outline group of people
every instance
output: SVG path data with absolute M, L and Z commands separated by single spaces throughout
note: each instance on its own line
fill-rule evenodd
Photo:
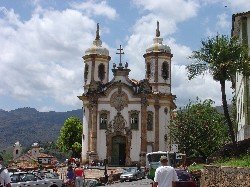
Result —
M 156 187 L 171 187 L 173 182 L 176 181 L 178 181 L 178 177 L 176 172 L 174 168 L 170 166 L 168 166 L 168 160 L 166 156 L 163 156 L 160 158 L 161 166 L 156 169 L 155 174 L 154 182 L 153 186 Z M 77 166 L 74 170 L 71 164 L 68 166 L 65 184 L 70 187 L 82 187 L 83 185 L 84 173 L 84 169 L 80 167 L 80 162 L 77 162 L 76 165 Z M 112 184 L 113 170 L 108 178 L 108 184 Z
M 84 169 L 80 166 L 80 162 L 76 162 L 76 168 L 74 168 L 74 170 L 72 165 L 69 165 L 67 170 L 66 177 L 65 185 L 69 187 L 81 187 L 83 186 L 84 176 Z
M 161 156 L 160 161 L 162 166 L 158 167 L 155 172 L 154 185 L 152 186 L 157 187 L 161 187 L 172 186 L 173 181 L 178 181 L 178 177 L 176 172 L 174 168 L 170 166 L 168 166 L 168 160 L 166 156 Z M 71 187 L 81 187 L 83 186 L 84 176 L 84 169 L 80 166 L 80 162 L 76 162 L 76 167 L 77 168 L 73 169 L 72 165 L 69 165 L 67 171 L 65 185 Z M 11 187 L 11 179 L 7 169 L 3 168 L 2 164 L 3 162 L 3 158 L 0 154 L 0 187 Z

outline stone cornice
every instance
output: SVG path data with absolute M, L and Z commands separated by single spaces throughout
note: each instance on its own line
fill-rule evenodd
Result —
M 162 56 L 166 56 L 172 58 L 173 56 L 173 54 L 166 52 L 149 52 L 151 53 L 147 53 L 142 56 L 145 58 L 153 56 L 157 56 L 156 55 L 159 57 Z
M 169 86 L 170 88 L 171 85 L 167 83 L 149 83 L 154 86 L 154 85 L 163 86 Z
M 129 91 L 133 97 L 134 96 L 136 95 L 134 90 L 133 87 L 134 86 L 130 86 L 124 83 L 120 82 L 112 82 L 114 83 L 110 83 L 109 86 L 108 84 L 106 90 L 104 92 L 105 95 L 109 95 L 112 90 L 117 89 L 118 89 L 119 85 L 120 86 L 124 89 Z
M 89 59 L 90 60 L 93 58 L 97 59 L 106 60 L 110 61 L 111 59 L 111 57 L 110 56 L 95 54 L 88 54 L 90 55 L 85 55 L 82 57 L 85 61 Z

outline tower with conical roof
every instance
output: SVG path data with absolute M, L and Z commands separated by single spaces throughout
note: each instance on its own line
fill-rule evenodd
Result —
M 146 79 L 148 79 L 153 91 L 156 92 L 164 93 L 169 94 L 171 93 L 171 60 L 172 56 L 170 47 L 164 44 L 163 43 L 163 38 L 160 37 L 159 23 L 157 20 L 157 26 L 155 39 L 154 37 L 153 42 L 154 42 L 148 49 L 147 47 L 146 52 L 143 56 L 145 59 Z
M 85 65 L 84 72 L 84 88 L 85 92 L 87 92 L 92 82 L 100 82 L 103 84 L 107 83 L 109 80 L 109 62 L 111 58 L 109 55 L 109 51 L 104 47 L 102 47 L 102 42 L 100 38 L 99 29 L 99 23 L 97 23 L 96 37 L 93 43 L 92 47 L 88 48 L 85 52 L 85 54 L 83 57 Z

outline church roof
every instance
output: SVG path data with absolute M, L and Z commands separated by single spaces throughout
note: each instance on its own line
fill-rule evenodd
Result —
M 154 43 L 148 48 L 146 49 L 146 53 L 157 52 L 164 52 L 171 53 L 171 51 L 170 47 L 165 44 L 163 44 L 163 38 L 160 37 L 159 22 L 157 21 L 156 37 L 153 40 Z
M 109 56 L 109 53 L 108 49 L 107 49 L 104 47 L 102 47 L 102 42 L 100 38 L 99 31 L 99 23 L 97 23 L 97 28 L 95 41 L 94 39 L 92 47 L 88 48 L 85 52 L 85 56 L 88 55 L 94 54 L 101 55 Z

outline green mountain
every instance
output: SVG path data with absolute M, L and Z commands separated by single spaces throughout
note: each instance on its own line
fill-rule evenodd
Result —
M 40 112 L 33 108 L 20 108 L 15 110 L 9 111 L 5 111 L 0 109 L 0 151 L 8 147 L 13 146 L 16 141 L 19 141 L 23 147 L 29 147 L 32 143 L 36 142 L 41 143 L 51 142 L 55 142 L 63 125 L 65 120 L 70 117 L 73 116 L 77 117 L 82 120 L 83 113 L 82 109 L 64 112 L 56 112 L 52 111 L 48 112 Z
M 19 141 L 23 147 L 30 147 L 34 142 L 41 143 L 51 142 L 55 142 L 63 125 L 65 120 L 70 117 L 73 116 L 77 117 L 82 120 L 83 113 L 82 109 L 64 112 L 56 112 L 52 111 L 48 112 L 40 112 L 33 108 L 21 108 L 10 111 L 5 111 L 0 109 L 0 151 L 8 147 L 13 146 L 16 141 Z M 223 110 L 222 106 L 217 106 L 216 109 L 223 114 Z M 229 111 L 231 108 L 229 105 Z

